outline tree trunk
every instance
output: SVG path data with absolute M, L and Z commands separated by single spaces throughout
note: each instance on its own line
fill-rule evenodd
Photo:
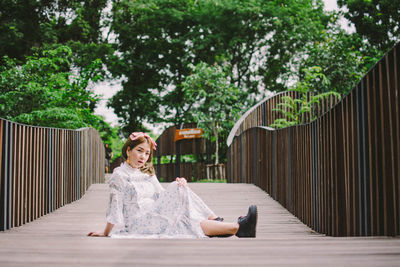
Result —
M 219 164 L 219 144 L 218 135 L 218 131 L 217 126 L 218 128 L 218 122 L 214 122 L 216 123 L 213 123 L 213 127 L 214 135 L 216 139 L 216 158 L 215 163 L 216 165 Z

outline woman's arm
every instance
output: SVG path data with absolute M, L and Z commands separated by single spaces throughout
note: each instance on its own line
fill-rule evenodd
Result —
M 99 237 L 104 237 L 108 236 L 112 229 L 114 225 L 115 224 L 112 224 L 108 222 L 107 222 L 106 226 L 103 232 L 90 232 L 89 231 L 88 236 Z
M 165 190 L 160 183 L 157 178 L 156 175 L 152 175 L 154 176 L 151 176 L 151 182 L 153 185 L 155 189 L 155 191 L 158 195 L 159 194 L 163 191 Z

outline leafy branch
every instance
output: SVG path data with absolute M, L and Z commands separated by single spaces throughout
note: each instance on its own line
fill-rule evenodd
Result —
M 304 69 L 305 75 L 304 80 L 297 82 L 295 86 L 289 89 L 289 91 L 297 92 L 298 98 L 293 98 L 289 96 L 285 96 L 281 97 L 282 103 L 277 104 L 277 106 L 271 110 L 281 113 L 284 117 L 275 120 L 269 127 L 278 128 L 278 129 L 300 124 L 307 122 L 307 116 L 310 116 L 310 121 L 316 120 L 317 116 L 313 111 L 317 108 L 321 100 L 325 99 L 331 96 L 333 96 L 340 99 L 340 94 L 334 91 L 317 94 L 313 94 L 312 83 L 324 83 L 324 85 L 329 86 L 329 82 L 323 73 L 321 73 L 322 69 L 318 65 L 310 68 Z

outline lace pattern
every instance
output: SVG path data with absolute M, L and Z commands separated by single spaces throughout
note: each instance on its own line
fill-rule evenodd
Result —
M 110 197 L 106 217 L 107 221 L 117 226 L 111 234 L 111 238 L 199 238 L 206 237 L 200 226 L 200 222 L 213 213 L 209 207 L 188 187 L 179 187 L 177 182 L 172 182 L 165 190 L 158 181 L 156 176 L 150 176 L 143 173 L 139 170 L 131 168 L 128 164 L 123 163 L 119 168 L 115 169 L 109 182 L 110 192 Z

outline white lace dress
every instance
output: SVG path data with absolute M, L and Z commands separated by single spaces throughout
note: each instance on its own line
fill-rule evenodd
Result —
M 207 219 L 208 216 L 214 214 L 206 204 L 188 187 L 182 187 L 178 186 L 177 182 L 173 182 L 165 189 L 161 186 L 156 177 L 147 175 L 125 163 L 115 169 L 109 181 L 110 193 L 109 205 L 107 211 L 106 218 L 108 222 L 115 225 L 114 229 L 111 234 L 111 238 L 197 238 L 206 237 L 200 226 L 201 221 Z

